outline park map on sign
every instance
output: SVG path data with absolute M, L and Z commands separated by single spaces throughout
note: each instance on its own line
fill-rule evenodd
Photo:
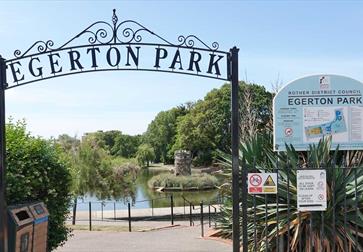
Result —
M 342 133 L 347 131 L 347 127 L 345 121 L 343 111 L 343 109 L 336 109 L 335 112 L 335 117 L 332 121 L 317 125 L 305 127 L 305 133 L 307 138 L 315 138 L 319 137 L 320 138 L 326 135 L 329 135 L 338 133 Z M 307 114 L 306 112 L 305 115 Z

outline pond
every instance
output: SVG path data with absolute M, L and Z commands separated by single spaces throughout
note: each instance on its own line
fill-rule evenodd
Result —
M 147 208 L 169 207 L 170 205 L 170 196 L 173 194 L 174 206 L 184 206 L 184 201 L 183 197 L 197 206 L 202 201 L 206 203 L 215 203 L 219 198 L 219 190 L 197 191 L 169 192 L 158 192 L 153 190 L 148 187 L 147 182 L 152 176 L 167 172 L 169 171 L 144 169 L 140 172 L 136 181 L 134 189 L 135 198 L 132 207 L 141 209 L 143 208 Z M 113 210 L 116 201 L 116 209 L 127 209 L 127 202 L 123 199 L 115 199 L 113 198 L 105 200 L 96 197 L 89 194 L 78 200 L 77 210 L 82 211 L 88 210 L 88 202 L 92 202 L 92 210 L 101 210 L 101 202 L 103 201 L 103 210 Z M 185 202 L 186 206 L 190 203 Z

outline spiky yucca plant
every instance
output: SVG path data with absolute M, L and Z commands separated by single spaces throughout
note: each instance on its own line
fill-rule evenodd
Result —
M 278 172 L 278 195 L 268 195 L 265 199 L 265 195 L 248 196 L 248 227 L 249 251 L 265 251 L 266 247 L 271 251 L 326 251 L 332 251 L 335 245 L 335 251 L 363 251 L 363 172 L 362 151 L 330 151 L 331 139 L 323 139 L 316 145 L 311 145 L 309 152 L 298 152 L 291 146 L 286 146 L 288 151 L 277 153 L 272 151 L 272 136 L 267 134 L 257 134 L 245 143 L 241 143 L 240 156 L 244 161 L 249 172 Z M 323 212 L 297 212 L 296 168 L 312 168 L 327 169 L 327 210 Z M 232 233 L 232 199 L 228 197 L 219 219 L 220 236 L 230 238 Z M 221 162 L 225 168 L 225 176 L 231 178 L 231 156 L 221 153 Z M 224 189 L 230 193 L 230 184 L 225 184 Z

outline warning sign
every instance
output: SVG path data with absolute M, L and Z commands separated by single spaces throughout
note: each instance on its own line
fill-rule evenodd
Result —
M 269 175 L 266 180 L 264 184 L 264 186 L 276 186 L 276 185 L 271 176 L 272 175 Z
M 251 175 L 251 177 L 249 177 L 250 184 L 255 187 L 259 187 L 262 183 L 262 177 L 258 174 L 255 174 Z
M 251 194 L 276 194 L 277 192 L 277 173 L 249 173 L 248 176 L 248 193 Z
M 302 170 L 297 170 L 297 206 L 299 211 L 325 211 L 327 207 L 326 186 L 326 171 L 319 169 L 308 170 L 307 168 Z

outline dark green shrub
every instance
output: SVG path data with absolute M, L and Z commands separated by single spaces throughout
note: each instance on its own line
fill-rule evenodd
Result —
M 7 204 L 12 205 L 35 201 L 43 201 L 47 206 L 50 214 L 49 219 L 49 226 L 48 245 L 50 251 L 67 240 L 70 230 L 66 228 L 65 222 L 70 202 L 70 190 L 71 178 L 66 164 L 61 158 L 60 151 L 52 141 L 30 136 L 26 130 L 26 126 L 24 122 L 19 122 L 15 123 L 10 122 L 6 127 L 6 153 L 7 157 L 6 161 L 7 169 L 6 175 L 7 187 Z

